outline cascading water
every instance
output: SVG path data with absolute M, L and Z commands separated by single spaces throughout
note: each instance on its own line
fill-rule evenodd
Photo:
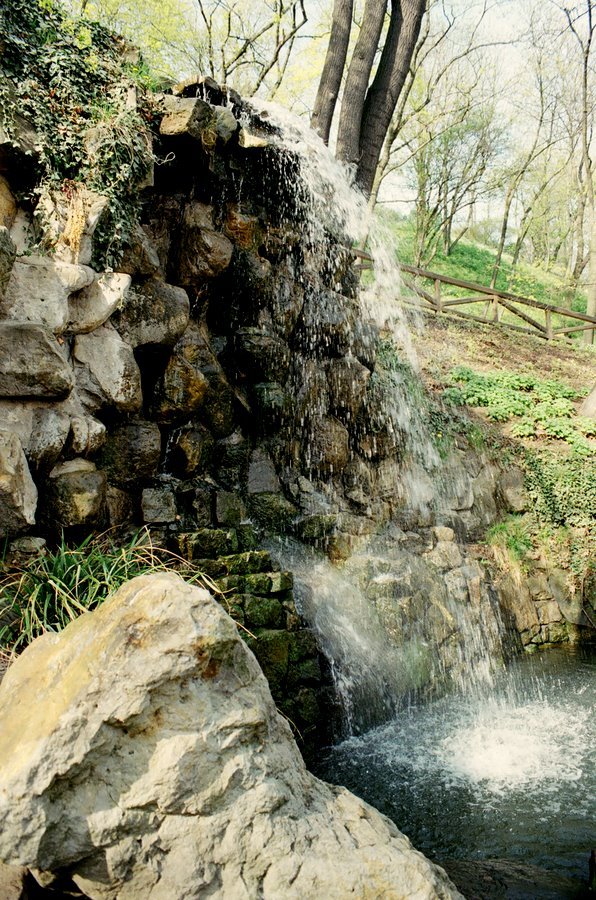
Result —
M 296 596 L 302 612 L 315 631 L 330 665 L 344 718 L 339 734 L 348 738 L 331 750 L 319 769 L 327 780 L 341 782 L 391 816 L 421 850 L 436 858 L 519 859 L 581 876 L 594 839 L 590 835 L 596 786 L 594 704 L 596 696 L 594 659 L 553 655 L 522 659 L 503 670 L 505 633 L 496 603 L 477 563 L 462 555 L 453 539 L 437 537 L 452 563 L 443 566 L 427 536 L 447 506 L 446 497 L 466 490 L 442 464 L 421 413 L 412 402 L 411 371 L 417 368 L 405 314 L 394 301 L 400 279 L 391 247 L 369 216 L 365 200 L 350 188 L 348 175 L 309 129 L 280 108 L 268 106 L 265 114 L 279 129 L 279 143 L 288 150 L 300 176 L 299 207 L 308 249 L 298 275 L 307 286 L 314 267 L 340 271 L 335 260 L 325 257 L 329 233 L 348 246 L 368 234 L 375 262 L 375 280 L 363 286 L 358 297 L 362 319 L 371 318 L 398 349 L 399 364 L 380 359 L 384 377 L 375 385 L 384 416 L 369 445 L 374 458 L 376 439 L 394 443 L 398 465 L 380 466 L 376 491 L 389 494 L 424 527 L 419 532 L 387 524 L 381 534 L 364 534 L 342 567 L 332 565 L 323 555 L 288 540 L 271 548 L 296 575 Z M 309 351 L 315 354 L 326 333 L 312 333 Z M 319 486 L 330 511 L 338 493 Z M 310 376 L 307 365 L 299 375 L 306 382 Z M 340 293 L 340 281 L 330 287 Z

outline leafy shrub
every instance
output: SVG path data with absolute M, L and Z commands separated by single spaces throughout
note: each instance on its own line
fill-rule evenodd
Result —
M 147 108 L 131 109 L 128 105 L 128 88 L 134 89 L 138 68 L 123 62 L 123 41 L 97 23 L 70 16 L 55 0 L 11 0 L 0 8 L 0 29 L 2 33 L 2 54 L 0 58 L 0 124 L 11 139 L 16 133 L 15 112 L 30 122 L 39 136 L 41 177 L 28 198 L 34 207 L 41 196 L 52 190 L 73 193 L 73 186 L 81 184 L 109 198 L 109 208 L 99 227 L 96 265 L 101 268 L 116 264 L 136 219 L 138 204 L 138 187 L 151 165 L 152 153 L 147 124 L 150 114 Z

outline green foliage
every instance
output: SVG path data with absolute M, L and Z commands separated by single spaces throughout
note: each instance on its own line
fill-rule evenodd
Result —
M 0 650 L 9 653 L 19 652 L 34 639 L 43 633 L 60 631 L 71 621 L 84 612 L 94 609 L 111 593 L 131 578 L 141 574 L 182 567 L 186 580 L 206 580 L 198 571 L 175 555 L 154 546 L 146 530 L 142 530 L 125 545 L 120 547 L 109 535 L 89 537 L 77 546 L 71 546 L 63 539 L 55 549 L 46 551 L 25 566 L 4 565 L 0 581 Z
M 109 198 L 109 211 L 103 222 L 97 263 L 99 267 L 111 266 L 118 261 L 121 249 L 136 219 L 138 188 L 150 166 L 152 155 L 147 126 L 148 109 L 130 109 L 127 102 L 128 89 L 134 90 L 134 71 L 123 60 L 124 43 L 97 23 L 70 16 L 54 0 L 12 0 L 0 12 L 3 52 L 0 62 L 0 123 L 11 138 L 17 133 L 16 112 L 35 128 L 39 139 L 41 177 L 30 198 L 34 206 L 41 195 L 56 191 L 71 196 L 79 183 Z
M 570 295 L 562 272 L 559 278 L 556 273 L 550 272 L 521 260 L 515 269 L 511 266 L 511 258 L 505 255 L 502 261 L 496 288 L 547 303 L 571 308 L 579 312 L 586 313 L 586 295 L 580 291 Z M 438 249 L 430 264 L 432 270 L 456 279 L 486 285 L 490 284 L 495 258 L 495 251 L 487 245 L 462 239 L 447 256 Z M 394 236 L 398 261 L 414 266 L 416 245 L 413 219 L 402 218 L 390 211 L 384 211 L 383 220 Z M 466 292 L 459 288 L 442 285 L 444 295 L 463 296 Z
M 580 397 L 580 393 L 555 380 L 542 380 L 532 376 L 508 372 L 496 372 L 482 375 L 466 367 L 455 367 L 450 374 L 451 386 L 444 391 L 443 398 L 452 404 L 485 407 L 488 419 L 503 423 L 517 418 L 511 429 L 512 436 L 531 438 L 549 437 L 565 441 L 581 456 L 590 456 L 595 452 L 587 438 L 595 432 L 592 421 L 575 416 L 575 408 L 572 401 Z
M 541 519 L 556 525 L 593 528 L 596 515 L 596 466 L 588 464 L 583 457 L 575 453 L 563 457 L 526 450 L 523 460 L 526 477 L 526 486 L 536 515 Z
M 504 548 L 516 562 L 521 563 L 533 546 L 532 538 L 528 530 L 528 525 L 522 517 L 512 515 L 490 527 L 487 532 L 487 543 Z

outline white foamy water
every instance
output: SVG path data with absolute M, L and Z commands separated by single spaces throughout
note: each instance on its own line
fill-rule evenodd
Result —
M 491 687 L 475 691 L 472 697 L 456 693 L 430 704 L 401 711 L 394 721 L 359 738 L 353 738 L 333 749 L 318 773 L 328 780 L 345 785 L 391 817 L 419 849 L 435 857 L 477 859 L 501 858 L 527 862 L 577 877 L 585 877 L 587 860 L 594 840 L 596 797 L 596 656 L 550 651 L 538 657 L 521 659 Z

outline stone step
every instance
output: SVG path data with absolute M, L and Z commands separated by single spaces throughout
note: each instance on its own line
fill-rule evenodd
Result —
M 175 536 L 173 549 L 187 560 L 217 559 L 219 557 L 252 551 L 256 546 L 256 536 L 252 525 L 248 524 L 228 529 L 219 529 L 205 528 L 191 532 L 181 532 Z
M 259 551 L 253 550 L 248 552 L 219 556 L 215 559 L 209 558 L 194 558 L 193 562 L 202 573 L 213 579 L 218 579 L 225 576 L 251 576 L 260 573 L 275 572 L 276 566 L 267 551 Z

